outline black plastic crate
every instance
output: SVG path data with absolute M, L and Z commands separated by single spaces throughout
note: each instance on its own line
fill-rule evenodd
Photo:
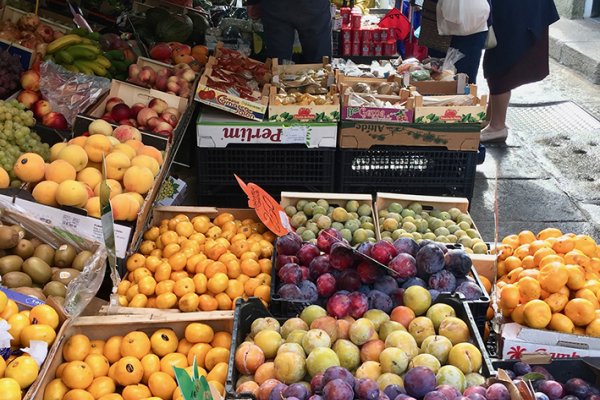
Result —
M 339 190 L 343 192 L 354 193 L 369 193 L 386 192 L 442 196 L 465 197 L 471 201 L 473 193 L 478 153 L 465 151 L 450 151 L 442 148 L 422 147 L 375 146 L 368 149 L 352 149 L 344 148 L 338 150 Z
M 232 207 L 247 207 L 247 197 L 240 187 L 233 174 L 237 175 L 247 183 L 251 182 L 260 186 L 276 199 L 280 198 L 280 191 L 334 192 L 334 178 L 336 148 L 310 149 L 300 145 L 231 145 L 225 148 L 197 148 L 198 186 L 198 197 L 200 205 L 216 205 Z
M 235 385 L 240 375 L 235 366 L 235 353 L 239 345 L 243 342 L 250 331 L 252 322 L 258 318 L 271 317 L 273 316 L 264 306 L 260 300 L 256 298 L 251 298 L 245 301 L 240 298 L 236 303 L 234 315 L 232 341 L 231 343 L 227 377 L 225 387 L 225 399 L 244 399 L 253 400 L 257 399 L 250 393 L 235 394 Z M 442 303 L 447 304 L 453 307 L 457 317 L 464 321 L 468 325 L 471 336 L 471 342 L 481 351 L 482 357 L 482 368 L 481 372 L 484 377 L 488 377 L 496 373 L 486 350 L 485 345 L 479 332 L 469 308 L 464 305 L 466 304 L 455 296 L 447 295 L 440 295 L 434 304 Z M 282 323 L 289 318 L 274 317 Z
M 563 383 L 572 378 L 580 378 L 590 383 L 596 384 L 600 384 L 600 357 L 589 357 L 580 359 L 552 359 L 549 364 L 541 364 L 531 363 L 532 366 L 542 366 L 552 375 L 556 381 Z M 514 364 L 520 360 L 510 360 L 506 361 L 494 361 L 492 366 L 496 369 L 511 369 Z

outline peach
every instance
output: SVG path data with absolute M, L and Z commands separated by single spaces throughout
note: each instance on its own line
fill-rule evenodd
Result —
M 113 179 L 107 179 L 106 182 L 110 189 L 110 194 L 109 198 L 111 199 L 117 195 L 122 193 L 122 188 L 121 184 L 117 181 Z M 102 182 L 101 182 L 94 187 L 94 195 L 99 197 L 100 193 L 100 189 Z
M 47 100 L 38 100 L 33 104 L 32 109 L 33 113 L 36 118 L 41 119 L 52 112 L 52 108 L 50 104 Z
M 177 108 L 173 107 L 169 107 L 163 112 L 165 113 L 169 113 L 175 115 L 175 116 L 178 120 L 180 114 Z
M 112 97 L 107 100 L 105 107 L 106 112 L 111 112 L 113 107 L 118 104 L 121 104 L 125 102 L 120 98 L 116 97 Z
M 154 176 L 151 170 L 145 167 L 135 166 L 130 166 L 125 172 L 123 179 L 123 185 L 126 191 L 131 192 L 135 192 L 143 195 L 147 193 L 151 189 L 154 182 Z
M 149 102 L 148 107 L 154 110 L 159 115 L 163 113 L 169 106 L 164 100 L 158 98 L 154 98 Z
M 136 140 L 141 141 L 141 135 L 140 131 L 136 128 L 132 126 L 126 125 L 121 125 L 116 128 L 113 132 L 112 136 L 118 140 L 123 144 L 129 140 Z
M 66 180 L 75 180 L 77 173 L 72 165 L 64 160 L 61 159 L 54 161 L 47 166 L 45 173 L 45 180 L 53 181 L 60 184 L 62 182 Z
M 110 152 L 112 147 L 111 143 L 107 137 L 102 134 L 92 134 L 87 140 L 83 147 L 88 155 L 88 159 L 93 162 L 101 162 L 104 157 Z
M 100 199 L 97 195 L 93 197 L 88 199 L 88 200 L 85 206 L 86 212 L 87 210 L 87 215 L 92 217 L 99 218 L 101 217 L 100 203 Z
M 40 75 L 36 71 L 32 70 L 28 70 L 21 75 L 20 82 L 23 89 L 28 90 L 35 92 L 39 91 L 40 87 Z
M 153 132 L 160 133 L 171 133 L 173 130 L 173 126 L 169 123 L 165 121 L 161 120 L 159 120 L 159 121 L 155 127 L 152 128 Z
M 83 148 L 87 141 L 88 137 L 86 136 L 78 136 L 68 141 L 68 144 L 72 144 L 77 145 Z
M 81 182 L 87 185 L 91 188 L 95 188 L 102 180 L 102 176 L 101 172 L 97 169 L 92 167 L 86 167 L 76 175 L 76 180 Z
M 131 163 L 128 156 L 123 153 L 115 152 L 117 153 L 111 153 L 105 158 L 106 172 L 107 178 L 112 179 L 118 180 L 118 181 L 122 180 L 126 171 L 130 167 Z
M 250 343 L 246 343 L 239 346 L 235 354 L 235 365 L 239 371 L 245 374 L 252 374 L 264 363 L 265 359 L 263 351 L 256 345 Z
M 254 374 L 254 378 L 257 383 L 261 385 L 266 381 L 270 379 L 275 379 L 274 362 L 266 362 L 258 367 Z
M 74 144 L 69 144 L 60 151 L 57 158 L 66 161 L 74 167 L 77 172 L 81 171 L 87 166 L 88 160 L 88 156 L 85 150 L 80 145 Z
M 88 192 L 85 186 L 81 183 L 74 180 L 66 180 L 59 184 L 56 193 L 56 200 L 59 205 L 67 206 L 80 207 L 84 207 L 88 200 Z
M 4 168 L 0 167 L 0 189 L 8 188 L 10 184 L 10 178 L 8 174 Z
M 24 90 L 18 95 L 17 100 L 24 105 L 25 105 L 26 108 L 30 109 L 34 106 L 32 105 L 41 99 L 39 93 L 29 90 Z
M 140 110 L 137 116 L 137 121 L 140 126 L 144 126 L 148 123 L 147 122 L 149 119 L 154 117 L 158 118 L 158 115 L 156 111 L 151 108 L 147 107 L 141 110 Z
M 367 342 L 361 347 L 360 352 L 360 356 L 361 362 L 372 361 L 378 361 L 381 353 L 385 348 L 385 344 L 383 340 L 372 340 Z
M 113 147 L 111 152 L 120 152 L 126 154 L 129 158 L 130 160 L 136 157 L 136 150 L 132 147 L 125 143 L 119 143 L 119 144 Z
M 33 198 L 39 203 L 51 206 L 58 206 L 58 203 L 56 201 L 56 194 L 59 184 L 53 181 L 42 181 L 36 185 L 32 192 Z
M 44 116 L 42 120 L 43 125 L 51 128 L 60 130 L 64 130 L 68 129 L 69 125 L 64 115 L 58 112 L 51 112 Z
M 136 200 L 139 204 L 141 208 L 142 207 L 145 201 L 144 197 L 138 193 L 132 192 L 127 192 L 125 194 L 130 196 Z
M 141 141 L 133 140 L 129 140 L 124 143 L 129 146 L 135 150 L 137 155 L 137 153 L 144 145 Z
M 110 200 L 114 220 L 121 221 L 134 221 L 137 217 L 140 210 L 140 206 L 138 202 L 132 197 L 128 195 L 122 193 L 115 196 Z
M 97 134 L 106 136 L 110 136 L 113 132 L 113 127 L 106 121 L 102 119 L 98 119 L 94 121 L 88 126 L 88 131 L 90 135 L 93 135 Z
M 62 149 L 63 149 L 69 144 L 65 142 L 61 142 L 54 144 L 50 149 L 50 161 L 54 161 L 58 159 L 58 155 Z
M 18 158 L 13 167 L 13 171 L 18 179 L 24 182 L 38 182 L 44 179 L 46 165 L 42 157 L 35 153 L 24 153 Z
M 158 162 L 153 158 L 147 155 L 143 154 L 133 158 L 131 161 L 131 166 L 138 166 L 145 167 L 151 170 L 153 177 L 157 175 L 160 169 Z
M 137 151 L 137 155 L 148 155 L 156 159 L 156 161 L 160 164 L 158 165 L 162 165 L 163 161 L 162 153 L 157 149 L 151 146 L 148 146 L 144 145 Z
M 236 393 L 240 394 L 241 393 L 250 393 L 255 397 L 257 397 L 259 393 L 259 386 L 256 382 L 252 381 L 248 381 L 241 384 L 241 385 L 236 388 Z

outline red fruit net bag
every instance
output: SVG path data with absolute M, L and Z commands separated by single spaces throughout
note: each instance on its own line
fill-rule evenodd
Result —
M 41 63 L 40 70 L 41 79 L 40 84 L 41 92 L 44 98 L 48 100 L 53 110 L 64 115 L 71 127 L 78 113 L 85 111 L 90 106 L 95 103 L 110 89 L 111 81 L 107 78 L 79 73 L 70 72 L 61 66 L 50 61 Z

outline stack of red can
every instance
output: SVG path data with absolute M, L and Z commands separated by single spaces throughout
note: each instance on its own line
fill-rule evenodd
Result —
M 362 26 L 362 16 L 357 13 L 353 13 L 346 7 L 341 9 L 342 23 L 342 28 L 340 38 L 340 46 L 342 50 L 342 56 L 350 57 L 351 56 L 392 56 L 396 54 L 396 44 L 388 28 L 381 28 L 376 25 L 366 26 Z

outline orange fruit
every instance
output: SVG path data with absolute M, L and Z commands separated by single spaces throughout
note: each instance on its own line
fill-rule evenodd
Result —
M 256 277 L 260 272 L 261 274 L 261 267 L 259 263 L 255 260 L 251 258 L 247 258 L 249 259 L 243 259 L 240 264 L 241 272 L 250 277 Z M 247 254 L 249 253 L 245 253 L 243 254 Z
M 24 327 L 21 331 L 19 339 L 22 346 L 25 347 L 30 347 L 30 340 L 36 340 L 43 341 L 51 345 L 54 341 L 56 337 L 56 333 L 54 329 L 47 325 L 29 325 Z
M 530 255 L 530 245 L 528 244 L 524 244 L 515 249 L 512 255 L 513 255 L 521 259 L 523 259 L 525 256 Z
M 577 235 L 575 238 L 575 249 L 579 250 L 589 257 L 595 257 L 597 248 L 594 240 L 590 236 L 584 235 Z
M 214 347 L 222 347 L 228 349 L 229 349 L 231 345 L 232 337 L 230 333 L 225 331 L 217 331 L 219 332 L 215 332 L 211 344 Z
M 588 300 L 579 298 L 576 298 L 569 301 L 565 307 L 564 313 L 575 325 L 580 326 L 586 326 L 595 319 L 595 309 L 592 303 Z
M 150 375 L 155 372 L 160 371 L 160 358 L 156 354 L 148 354 L 142 358 L 141 362 L 144 373 L 142 380 L 146 385 Z
M 175 282 L 171 280 L 163 280 L 165 281 L 158 282 L 155 290 L 155 294 L 158 295 L 169 292 L 172 292 L 174 287 Z
M 523 271 L 524 271 L 522 267 L 517 267 L 519 268 L 516 268 L 507 274 L 506 277 L 507 282 L 512 284 L 516 283 L 519 279 L 519 277 Z
M 228 362 L 230 352 L 228 348 L 220 347 L 214 347 L 206 353 L 205 362 L 205 367 L 207 370 L 211 370 L 219 363 L 224 362 L 224 363 Z
M 517 268 L 521 267 L 522 263 L 522 262 L 518 257 L 514 256 L 508 256 L 504 261 L 507 273 L 508 272 L 510 272 Z
M 202 311 L 214 311 L 218 309 L 219 304 L 217 300 L 212 296 L 207 294 L 202 294 L 204 295 L 199 296 L 199 309 Z
M 119 385 L 124 386 L 136 384 L 140 383 L 143 377 L 144 371 L 140 360 L 134 357 L 130 356 L 125 356 L 118 361 L 115 365 L 116 365 L 114 372 L 115 379 Z
M 519 232 L 518 237 L 519 242 L 522 246 L 524 244 L 528 244 L 536 240 L 536 238 L 533 232 L 526 230 Z
M 142 384 L 135 384 L 133 385 L 129 385 L 124 388 L 122 394 L 123 400 L 136 400 L 149 398 L 153 395 L 150 390 L 146 385 Z
M 175 282 L 173 289 L 173 293 L 178 297 L 182 297 L 187 294 L 195 292 L 195 288 L 194 281 L 188 277 L 179 280 Z M 187 271 L 185 275 L 187 276 Z
M 492 289 L 492 285 L 489 279 L 482 275 L 479 275 L 479 278 L 483 285 L 485 289 L 488 294 L 491 294 Z
M 153 333 L 150 339 L 152 352 L 161 357 L 162 357 L 170 353 L 176 352 L 179 342 L 176 333 L 171 329 L 159 329 Z
M 173 271 L 183 271 L 186 266 L 188 258 L 185 254 L 184 252 L 177 252 L 167 257 L 168 257 L 168 262 L 171 267 Z
M 205 358 L 208 353 L 212 348 L 211 344 L 205 343 L 197 343 L 192 346 L 187 354 L 187 361 L 189 365 L 193 365 L 194 356 L 198 366 L 204 368 L 205 366 Z
M 86 389 L 88 393 L 92 395 L 94 399 L 98 399 L 104 395 L 111 394 L 115 392 L 116 388 L 115 382 L 110 378 L 106 376 L 101 376 L 95 378 L 90 386 Z
M 559 293 L 554 293 L 543 299 L 550 307 L 552 312 L 555 313 L 561 312 L 564 308 L 569 300 L 569 297 L 563 294 Z
M 526 277 L 530 277 L 535 279 L 538 280 L 539 276 L 540 273 L 538 269 L 526 269 L 522 271 L 521 271 L 518 277 L 519 281 L 522 278 Z
M 207 288 L 207 280 L 206 276 L 202 273 L 196 273 L 193 278 L 194 283 L 195 287 L 195 292 L 198 294 L 202 294 L 206 292 Z
M 541 269 L 539 279 L 541 287 L 545 290 L 551 293 L 555 293 L 562 287 L 567 284 L 569 276 L 566 268 L 564 264 L 557 262 L 553 262 L 548 264 Z
M 507 245 L 515 249 L 520 245 L 519 238 L 517 235 L 510 235 L 508 236 L 507 236 L 502 239 L 502 243 Z
M 207 374 L 207 379 L 209 382 L 214 381 L 218 382 L 222 385 L 225 385 L 224 384 L 227 374 L 228 363 L 225 363 L 221 362 L 223 363 L 219 363 Z
M 228 273 L 227 267 L 223 262 L 219 261 L 215 261 L 206 267 L 204 273 L 209 280 L 212 277 L 217 273 L 221 273 L 226 274 Z
M 253 296 L 254 293 L 256 289 L 260 284 L 259 280 L 255 278 L 249 278 L 244 284 L 244 293 L 248 296 Z
M 123 357 L 131 356 L 141 360 L 145 355 L 150 353 L 151 348 L 151 344 L 150 340 L 146 334 L 138 331 L 134 331 L 127 334 L 123 339 L 120 346 L 120 352 Z
M 548 328 L 559 332 L 569 333 L 573 333 L 575 327 L 572 321 L 566 315 L 559 313 L 554 313 L 548 326 Z
M 66 393 L 64 397 L 63 396 L 63 400 L 94 400 L 94 398 L 90 393 L 85 390 L 81 389 L 73 389 Z
M 228 285 L 228 278 L 226 274 L 219 272 L 209 279 L 207 283 L 207 289 L 211 292 L 215 294 L 223 292 L 227 289 Z
M 29 319 L 31 324 L 40 324 L 49 325 L 52 329 L 56 330 L 59 324 L 59 317 L 57 312 L 51 306 L 43 304 L 44 305 L 37 305 L 31 309 L 29 315 Z
M 209 325 L 202 323 L 189 323 L 185 329 L 185 337 L 188 342 L 193 343 L 209 343 L 213 340 L 214 336 L 214 330 Z
M 533 278 L 529 277 L 525 277 L 520 279 L 518 283 L 518 287 L 520 295 L 520 303 L 524 304 L 532 300 L 539 299 L 541 292 L 541 288 L 539 282 Z
M 84 361 L 92 370 L 95 378 L 103 376 L 107 376 L 110 365 L 108 360 L 105 356 L 97 354 L 89 354 Z
M 214 297 L 217 302 L 219 311 L 220 310 L 231 310 L 232 304 L 232 299 L 225 293 L 219 293 Z
M 11 345 L 15 346 L 20 344 L 20 335 L 22 331 L 25 327 L 30 325 L 29 318 L 21 313 L 13 315 L 7 321 L 11 328 L 8 331 L 14 339 L 11 341 Z M 0 373 L 0 376 L 2 376 L 2 373 Z
M 554 255 L 556 253 L 551 248 L 547 247 L 541 247 L 531 254 L 529 255 L 533 255 L 534 259 L 534 263 L 536 266 L 540 266 L 541 261 L 546 257 L 550 255 Z
M 244 287 L 243 283 L 238 280 L 232 279 L 228 281 L 228 286 L 225 292 L 231 299 L 241 296 L 244 294 Z
M 541 259 L 539 266 L 540 269 L 544 267 L 546 265 L 552 262 L 555 262 L 564 263 L 564 262 L 563 258 L 556 254 L 549 254 Z
M 30 356 L 25 355 L 17 357 L 8 363 L 4 371 L 4 377 L 14 379 L 22 389 L 28 388 L 37 378 L 39 371 L 39 367 L 36 361 Z
M 193 347 L 193 344 L 189 342 L 184 338 L 180 340 L 177 348 L 177 352 L 187 355 L 192 347 Z
M 96 354 L 103 355 L 103 350 L 105 345 L 105 341 L 101 340 L 91 340 L 90 343 L 90 350 L 89 354 Z
M 154 295 L 157 283 L 155 279 L 151 276 L 146 276 L 139 280 L 138 285 L 138 289 L 139 293 L 144 294 L 142 295 L 149 296 Z
M 530 255 L 526 255 L 522 260 L 521 266 L 525 269 L 532 269 L 536 267 L 534 257 Z
M 557 238 L 552 247 L 554 251 L 558 253 L 562 253 L 564 254 L 575 249 L 576 243 L 575 239 L 571 237 L 566 236 L 562 236 L 558 238 Z
M 188 366 L 187 358 L 185 355 L 178 353 L 171 353 L 161 358 L 160 363 L 161 371 L 167 374 L 173 378 L 175 377 L 174 373 L 173 366 L 184 368 Z
M 555 228 L 546 228 L 538 233 L 537 235 L 537 239 L 540 240 L 545 240 L 548 238 L 558 238 L 563 235 L 561 231 L 559 229 Z
M 552 317 L 552 313 L 549 305 L 543 301 L 538 299 L 539 300 L 533 300 L 524 305 L 523 313 L 525 323 L 530 327 L 536 329 L 542 329 L 546 327 L 549 323 Z
M 64 396 L 69 390 L 64 384 L 60 378 L 56 378 L 47 384 L 44 390 L 43 400 L 62 400 Z M 5 392 L 3 388 L 0 388 L 4 394 Z M 20 393 L 20 386 L 19 388 L 19 395 Z
M 261 285 L 256 288 L 254 295 L 255 296 L 268 303 L 270 300 L 270 286 L 266 285 Z
M 153 396 L 163 399 L 168 399 L 172 398 L 173 393 L 177 387 L 177 384 L 173 378 L 173 377 L 166 373 L 161 371 L 153 373 L 150 377 L 149 376 L 148 385 Z
M 173 293 L 169 292 L 158 295 L 156 298 L 156 306 L 160 309 L 168 309 L 174 307 L 177 303 L 178 300 L 176 295 Z
M 594 309 L 599 309 L 600 305 L 596 296 L 592 290 L 583 288 L 577 291 L 574 296 L 576 298 L 580 298 L 588 300 L 594 307 Z
M 128 258 L 126 262 L 126 266 L 127 270 L 131 272 L 134 271 L 139 268 L 144 267 L 146 259 L 145 256 L 139 253 L 135 253 Z
M 524 324 L 525 323 L 524 310 L 524 305 L 519 305 L 515 308 L 514 308 L 510 314 L 510 317 L 512 321 L 520 324 Z
M 94 378 L 94 374 L 92 369 L 83 361 L 70 361 L 64 368 L 61 375 L 61 379 L 66 386 L 71 389 L 84 389 L 88 387 L 92 382 Z
M 103 354 L 109 361 L 112 364 L 116 363 L 121 357 L 120 348 L 123 337 L 121 336 L 111 336 L 105 343 L 103 351 Z
M 588 324 L 585 330 L 585 334 L 589 336 L 596 337 L 600 337 L 600 319 L 596 318 L 593 321 Z
M 567 285 L 569 289 L 574 290 L 578 290 L 584 287 L 586 282 L 584 269 L 581 266 L 568 264 L 566 267 L 568 274 L 568 278 Z

